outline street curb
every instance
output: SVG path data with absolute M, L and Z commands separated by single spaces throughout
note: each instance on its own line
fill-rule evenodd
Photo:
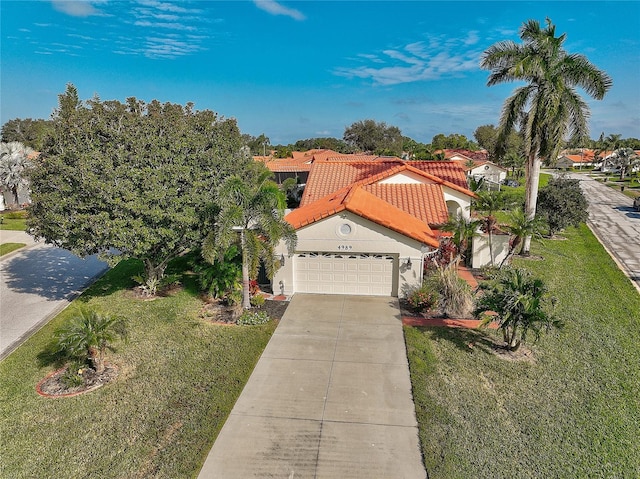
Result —
M 631 278 L 630 273 L 627 269 L 625 265 L 618 259 L 616 254 L 608 248 L 599 235 L 596 229 L 589 219 L 586 223 L 592 233 L 617 266 L 629 280 L 638 292 L 640 295 L 640 286 L 637 281 Z

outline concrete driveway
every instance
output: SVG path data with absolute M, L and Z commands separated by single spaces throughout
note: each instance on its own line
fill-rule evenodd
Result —
M 571 178 L 579 179 L 581 187 L 589 203 L 588 209 L 589 213 L 588 223 L 590 227 L 614 259 L 640 292 L 640 213 L 633 210 L 633 200 L 622 193 L 611 188 L 585 174 L 570 174 Z
M 76 296 L 108 269 L 107 264 L 92 256 L 82 259 L 65 250 L 41 243 L 35 243 L 31 237 L 23 232 L 0 231 L 0 243 L 9 242 L 27 243 L 27 247 L 0 258 L 0 359 L 5 357 L 27 338 L 65 307 Z
M 318 479 L 337 478 L 426 478 L 422 462 L 398 301 L 394 298 L 296 294 L 259 361 L 214 445 L 198 478 L 314 478 Z

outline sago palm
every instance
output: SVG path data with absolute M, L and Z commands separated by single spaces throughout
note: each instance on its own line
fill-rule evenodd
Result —
M 501 276 L 493 283 L 481 285 L 484 290 L 483 294 L 479 295 L 476 311 L 476 315 L 485 315 L 485 323 L 492 321 L 494 316 L 484 314 L 489 311 L 497 313 L 500 329 L 502 330 L 506 348 L 510 350 L 517 350 L 526 339 L 530 330 L 538 337 L 543 330 L 560 324 L 544 309 L 544 301 L 547 290 L 542 280 L 532 277 L 527 271 L 519 269 L 510 269 L 502 272 Z
M 126 338 L 127 334 L 125 321 L 121 318 L 102 314 L 94 310 L 79 308 L 78 314 L 54 333 L 57 351 L 69 358 L 78 359 L 85 361 L 90 361 L 92 366 L 99 375 L 105 370 L 104 359 L 107 348 L 113 350 L 113 343 L 119 338 Z
M 488 86 L 508 82 L 523 81 L 528 84 L 516 89 L 503 105 L 500 122 L 497 148 L 504 147 L 509 133 L 518 127 L 525 138 L 526 168 L 526 184 L 525 213 L 530 220 L 535 217 L 541 160 L 554 161 L 565 138 L 587 138 L 588 132 L 589 107 L 576 90 L 577 86 L 595 99 L 602 99 L 613 83 L 611 78 L 603 71 L 595 67 L 585 56 L 566 52 L 562 45 L 566 39 L 566 33 L 556 37 L 554 26 L 548 18 L 544 29 L 536 20 L 528 20 L 520 29 L 521 45 L 511 41 L 501 41 L 488 48 L 482 56 L 481 67 L 490 71 Z M 529 252 L 531 237 L 527 236 L 524 243 L 524 254 Z

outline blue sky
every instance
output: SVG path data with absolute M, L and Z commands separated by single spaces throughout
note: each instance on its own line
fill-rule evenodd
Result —
M 511 1 L 487 2 L 280 1 L 233 1 L 229 2 L 152 0 L 126 1 L 0 0 L 1 27 L 0 123 L 13 118 L 49 118 L 68 82 L 75 84 L 83 100 L 96 94 L 103 100 L 132 97 L 180 103 L 193 102 L 197 109 L 210 109 L 225 117 L 235 117 L 243 133 L 267 135 L 273 144 L 294 142 L 299 139 L 326 136 L 341 138 L 346 126 L 368 117 L 400 128 L 403 134 L 425 143 L 438 133 L 462 133 L 471 138 L 476 126 L 498 122 L 501 104 L 517 84 L 486 87 L 487 73 L 479 68 L 480 54 L 493 43 L 506 39 L 518 40 L 518 29 L 526 19 L 552 20 L 559 33 L 567 33 L 565 48 L 572 53 L 582 53 L 613 78 L 614 85 L 603 101 L 587 100 L 591 108 L 591 136 L 596 139 L 601 132 L 640 138 L 640 2 L 541 2 Z

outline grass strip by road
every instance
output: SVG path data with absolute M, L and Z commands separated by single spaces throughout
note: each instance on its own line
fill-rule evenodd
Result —
M 3 243 L 1 244 L 0 245 L 0 256 L 10 253 L 27 245 L 24 243 Z
M 566 323 L 562 330 L 553 331 L 531 346 L 535 358 L 533 362 L 510 362 L 493 354 L 482 338 L 495 333 L 442 328 L 405 328 L 414 398 L 424 459 L 430 479 L 470 477 L 520 478 L 543 477 L 637 477 L 640 470 L 640 367 L 640 296 L 586 227 L 566 231 L 567 241 L 545 241 L 543 245 L 533 244 L 533 254 L 542 256 L 543 260 L 517 260 L 516 264 L 543 278 L 558 301 L 555 313 Z
M 184 289 L 172 296 L 149 301 L 134 299 L 126 289 L 134 286 L 131 277 L 140 272 L 142 264 L 128 260 L 110 271 L 77 300 L 108 313 L 123 316 L 129 320 L 130 340 L 108 357 L 120 370 L 118 379 L 91 393 L 64 399 L 48 399 L 36 395 L 35 384 L 56 366 L 42 364 L 38 357 L 50 340 L 55 329 L 73 313 L 73 304 L 0 363 L 0 478 L 56 477 L 123 478 L 162 477 L 195 477 L 215 439 L 275 328 L 275 323 L 248 327 L 215 326 L 196 318 L 200 305 L 193 276 L 183 275 Z M 186 266 L 173 264 L 173 272 L 183 271 Z
M 27 215 L 25 211 L 10 211 L 8 212 L 4 212 L 0 214 L 0 230 L 26 231 L 26 217 Z

